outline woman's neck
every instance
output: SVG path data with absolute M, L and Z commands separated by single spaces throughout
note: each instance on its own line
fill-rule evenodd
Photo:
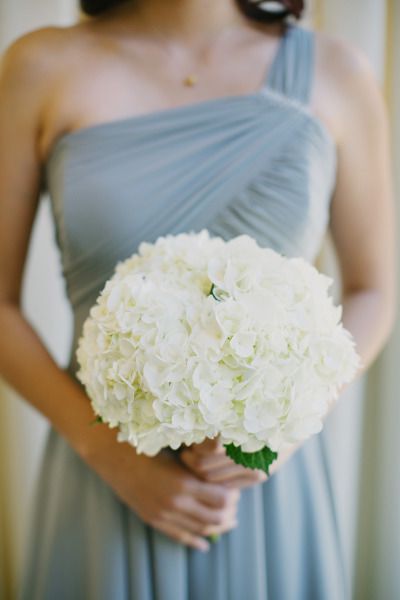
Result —
M 240 10 L 236 0 L 134 0 L 120 6 L 117 12 L 119 18 L 123 17 L 124 25 L 128 25 L 131 18 L 133 26 L 166 38 L 186 40 L 199 40 L 242 28 L 249 25 L 249 20 Z

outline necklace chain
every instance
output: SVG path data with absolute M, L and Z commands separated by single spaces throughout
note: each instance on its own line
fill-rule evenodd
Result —
M 188 87 L 192 87 L 196 85 L 198 81 L 198 77 L 192 72 L 188 73 L 187 73 L 185 77 L 181 80 L 182 84 Z M 169 53 L 167 49 L 164 46 L 164 52 Z M 208 48 L 211 44 L 207 44 Z
M 196 85 L 198 81 L 198 79 L 197 75 L 192 72 L 190 72 L 185 75 L 181 81 L 182 84 L 187 87 L 192 87 Z M 165 53 L 169 54 L 168 49 L 165 48 L 163 49 Z

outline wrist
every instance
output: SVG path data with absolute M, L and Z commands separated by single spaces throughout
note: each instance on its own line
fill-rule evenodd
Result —
M 127 449 L 131 450 L 130 454 L 136 456 L 136 452 L 134 448 L 126 443 L 119 442 L 117 439 L 117 427 L 111 429 L 107 423 L 96 422 L 96 415 L 91 405 L 90 400 L 83 389 L 70 378 L 69 383 L 72 387 L 70 394 L 71 403 L 77 407 L 75 411 L 62 415 L 62 418 L 53 423 L 59 431 L 68 441 L 80 457 L 86 462 L 92 466 L 105 461 L 112 456 L 116 455 L 121 456 Z

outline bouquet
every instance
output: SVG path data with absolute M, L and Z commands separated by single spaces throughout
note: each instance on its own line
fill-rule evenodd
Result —
M 229 456 L 237 463 L 266 471 L 280 451 L 321 431 L 324 415 L 343 384 L 351 380 L 360 364 L 354 341 L 341 322 L 342 306 L 335 306 L 328 291 L 333 281 L 301 258 L 288 258 L 268 248 L 261 248 L 252 237 L 241 235 L 228 241 L 212 236 L 205 229 L 200 232 L 159 237 L 154 244 L 142 242 L 137 253 L 117 265 L 113 276 L 107 281 L 85 323 L 77 348 L 78 378 L 84 384 L 97 419 L 118 430 L 117 439 L 132 444 L 138 452 L 153 456 L 166 447 L 174 449 L 219 436 Z

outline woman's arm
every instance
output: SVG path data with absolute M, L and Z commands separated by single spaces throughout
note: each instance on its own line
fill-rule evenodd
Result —
M 367 370 L 383 348 L 393 328 L 396 312 L 396 255 L 395 212 L 391 163 L 389 123 L 383 95 L 366 58 L 355 48 L 335 39 L 324 42 L 327 65 L 330 57 L 335 56 L 335 60 L 330 60 L 330 70 L 340 126 L 338 134 L 338 167 L 336 184 L 331 206 L 330 228 L 338 259 L 342 282 L 343 324 L 353 335 L 362 363 L 358 375 Z M 271 467 L 270 474 L 275 473 L 302 444 L 298 444 L 282 454 Z M 329 413 L 337 403 L 332 401 Z
M 342 279 L 343 324 L 353 335 L 362 363 L 358 376 L 369 367 L 385 344 L 393 326 L 396 312 L 395 225 L 394 202 L 393 198 L 388 119 L 382 94 L 366 59 L 354 48 L 336 39 L 320 35 L 320 55 L 324 70 L 328 71 L 329 85 L 336 107 L 338 158 L 337 180 L 331 206 L 330 228 L 337 253 Z M 181 453 L 187 465 L 210 481 L 239 481 L 243 471 L 242 467 L 235 465 L 227 458 L 220 457 L 213 446 L 203 444 Z M 302 444 L 298 444 L 283 452 L 270 468 L 270 475 L 276 472 Z M 336 404 L 333 398 L 330 409 Z
M 81 454 L 86 454 L 90 436 L 94 440 L 107 434 L 87 425 L 92 418 L 92 411 L 81 389 L 55 363 L 36 333 L 21 313 L 21 283 L 31 230 L 39 199 L 41 170 L 39 154 L 39 144 L 44 106 L 52 78 L 53 58 L 50 51 L 52 40 L 36 40 L 34 34 L 29 34 L 10 46 L 4 55 L 0 67 L 0 286 L 0 373 L 22 396 L 26 398 L 54 424 L 55 428 L 65 436 Z M 47 57 L 44 51 L 45 46 L 48 51 Z
M 333 74 L 336 78 L 341 100 L 339 104 L 341 129 L 338 150 L 338 170 L 336 187 L 331 207 L 331 231 L 338 257 L 342 281 L 343 322 L 346 327 L 352 332 L 366 370 L 376 358 L 390 335 L 394 323 L 396 311 L 396 285 L 395 212 L 391 163 L 389 123 L 383 95 L 376 81 L 371 68 L 364 56 L 351 47 L 335 43 L 336 48 Z
M 63 62 L 63 46 L 67 55 L 69 39 L 64 44 L 61 30 L 52 28 L 28 34 L 11 45 L 3 57 L 0 67 L 0 338 L 0 374 L 30 403 L 51 422 L 54 427 L 69 443 L 87 464 L 96 471 L 121 499 L 145 521 L 175 540 L 201 550 L 207 549 L 208 545 L 202 536 L 225 532 L 235 526 L 238 492 L 226 490 L 223 486 L 202 481 L 171 456 L 165 453 L 152 458 L 138 454 L 129 444 L 117 442 L 115 432 L 105 425 L 89 426 L 94 416 L 89 400 L 79 385 L 57 366 L 41 340 L 21 312 L 21 283 L 32 225 L 39 200 L 41 164 L 39 147 L 47 98 L 51 96 L 55 73 L 61 73 Z

